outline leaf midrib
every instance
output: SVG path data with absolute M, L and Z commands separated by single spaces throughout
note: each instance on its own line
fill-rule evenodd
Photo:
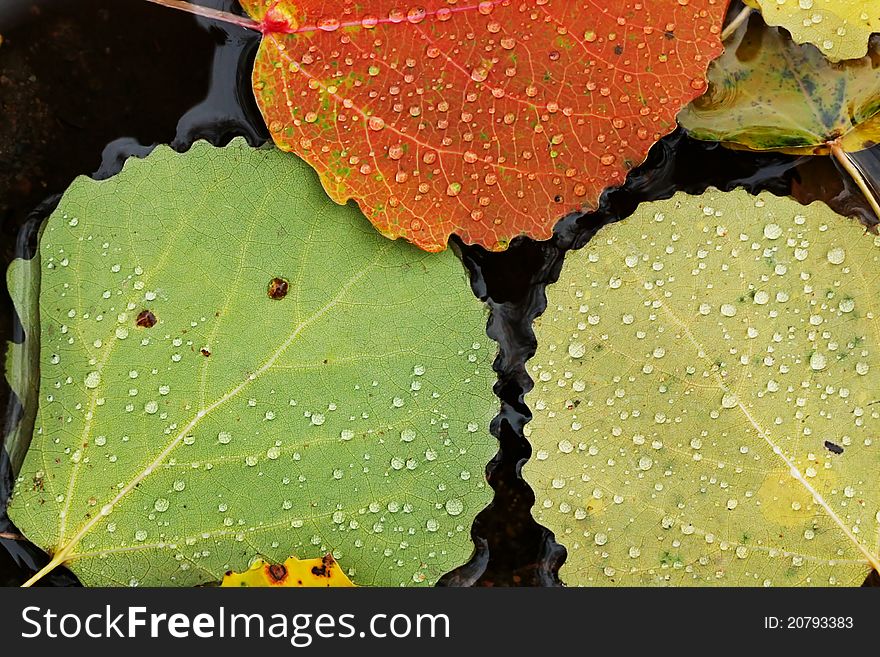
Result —
M 74 462 L 68 485 L 64 506 L 60 514 L 58 545 L 63 545 L 68 526 L 69 514 L 81 465 L 86 462 L 85 452 L 90 443 L 91 430 L 96 413 L 98 400 L 106 382 L 102 375 L 100 384 L 91 392 L 88 410 L 85 416 L 86 420 L 79 441 L 83 454 L 79 461 Z M 152 281 L 152 272 L 162 272 L 176 245 L 173 233 L 156 261 L 144 278 L 146 282 Z M 95 371 L 102 373 L 114 350 L 121 340 L 115 336 L 115 328 L 106 345 L 102 358 L 95 364 Z M 81 258 L 77 257 L 74 272 L 77 294 L 77 310 L 82 311 L 80 275 Z M 209 185 L 194 209 L 195 212 L 204 209 L 206 202 L 214 196 L 213 192 L 220 183 L 214 183 Z M 128 252 L 133 255 L 137 266 L 142 266 L 134 245 L 131 223 L 127 223 L 125 228 L 128 239 Z M 107 181 L 89 181 L 85 184 L 120 186 L 119 179 L 114 178 Z M 88 341 L 84 340 L 78 325 L 75 330 L 87 353 L 91 354 Z M 150 166 L 148 161 L 129 160 L 128 167 L 137 166 Z M 79 254 L 84 241 L 80 239 L 76 241 Z M 126 301 L 126 306 L 134 300 L 130 296 Z M 44 460 L 45 471 L 51 471 Z M 83 211 L 85 215 L 89 210 L 88 205 Z
M 855 536 L 818 491 L 813 488 L 790 458 L 784 454 L 781 448 L 773 442 L 768 433 L 757 421 L 741 400 L 737 399 L 737 406 L 750 427 L 755 430 L 776 455 L 782 459 L 790 475 L 804 487 L 815 501 L 835 523 L 847 538 L 866 558 L 867 563 L 875 570 L 880 572 L 880 557 L 872 552 L 860 541 Z M 668 308 L 664 300 L 654 295 L 643 295 L 644 285 L 647 281 L 639 274 L 643 286 L 632 286 L 642 298 L 647 298 L 658 303 L 666 316 L 684 332 L 685 336 L 695 349 L 699 358 L 711 366 L 712 364 L 705 355 L 706 351 L 693 334 L 687 324 Z M 718 390 L 723 392 L 729 389 L 720 374 L 715 370 L 710 368 L 718 383 Z M 608 240 L 608 246 L 614 249 L 621 258 L 628 254 L 615 242 Z M 636 244 L 627 244 L 631 252 L 640 252 Z
M 195 415 L 158 455 L 108 502 L 101 506 L 101 512 L 90 517 L 65 544 L 62 539 L 52 560 L 59 563 L 81 557 L 72 551 L 92 529 L 104 519 L 110 516 L 117 505 L 145 479 L 157 469 L 192 430 L 206 417 L 215 410 L 236 397 L 253 382 L 272 369 L 273 365 L 287 350 L 304 329 L 322 317 L 340 302 L 357 282 L 378 263 L 395 242 L 389 241 L 380 247 L 376 256 L 346 281 L 332 299 L 297 325 L 285 340 L 259 368 L 231 390 L 207 406 L 197 411 Z

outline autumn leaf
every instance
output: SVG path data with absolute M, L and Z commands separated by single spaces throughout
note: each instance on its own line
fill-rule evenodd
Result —
M 854 153 L 880 143 L 880 44 L 873 44 L 868 55 L 859 59 L 832 65 L 815 47 L 798 45 L 778 29 L 753 21 L 738 29 L 727 42 L 724 54 L 709 66 L 709 90 L 680 113 L 679 122 L 693 137 L 754 150 L 774 150 L 793 154 L 832 155 L 856 182 L 880 219 L 880 206 Z
M 760 9 L 767 24 L 782 27 L 789 31 L 797 43 L 810 43 L 817 47 L 825 57 L 835 62 L 842 60 L 860 58 L 867 53 L 869 39 L 872 33 L 880 31 L 880 4 L 875 0 L 745 0 L 747 5 Z
M 46 225 L 39 245 L 39 403 L 31 442 L 8 511 L 17 528 L 53 557 L 32 583 L 63 562 L 87 585 L 192 585 L 219 581 L 225 571 L 244 569 L 256 553 L 275 563 L 293 554 L 334 553 L 362 585 L 428 585 L 472 555 L 471 522 L 492 498 L 483 471 L 498 446 L 487 430 L 499 402 L 492 392 L 494 351 L 485 335 L 486 309 L 472 294 L 463 266 L 453 253 L 427 254 L 406 243 L 384 240 L 355 207 L 333 204 L 306 163 L 274 148 L 252 149 L 240 138 L 224 149 L 200 142 L 183 155 L 161 146 L 144 160 L 129 159 L 120 174 L 101 183 L 81 177 L 68 189 Z M 14 264 L 12 282 L 34 270 Z
M 880 383 L 880 306 L 875 285 L 880 275 L 880 239 L 818 202 L 806 207 L 775 195 L 710 191 L 698 197 L 679 194 L 669 200 L 642 204 L 631 218 L 601 229 L 584 249 L 568 254 L 559 281 L 547 288 L 548 308 L 534 325 L 539 348 L 527 368 L 536 385 L 525 397 L 535 416 L 527 428 L 535 455 L 522 472 L 536 494 L 534 514 L 569 551 L 560 578 L 573 585 L 858 586 L 880 563 L 880 440 L 880 412 L 875 404 Z
M 754 21 L 748 26 L 743 26 L 727 41 L 725 52 L 709 66 L 709 90 L 680 113 L 679 120 L 694 138 L 737 144 L 753 150 L 774 150 L 796 154 L 829 155 L 834 145 L 852 153 L 880 143 L 880 45 L 873 46 L 868 56 L 840 64 L 831 64 L 813 46 L 799 46 L 779 30 Z
M 308 559 L 289 558 L 283 563 L 272 563 L 259 558 L 245 571 L 241 573 L 229 571 L 224 576 L 220 587 L 350 587 L 354 586 L 342 570 L 332 555 L 328 554 L 323 557 Z
M 298 153 L 318 171 L 326 191 L 339 204 L 354 198 L 374 225 L 388 238 L 404 237 L 429 252 L 443 250 L 451 233 L 489 249 L 502 250 L 518 234 L 546 240 L 563 214 L 594 208 L 603 189 L 622 183 L 628 171 L 642 162 L 652 144 L 676 127 L 675 113 L 704 91 L 707 64 L 721 51 L 719 35 L 728 0 L 622 0 L 574 2 L 567 0 L 428 1 L 408 9 L 390 0 L 328 2 L 280 0 L 243 0 L 242 4 L 264 33 L 253 75 L 254 91 L 273 139 L 281 149 Z

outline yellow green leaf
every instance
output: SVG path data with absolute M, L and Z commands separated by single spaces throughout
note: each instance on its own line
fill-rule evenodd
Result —
M 880 4 L 875 0 L 745 0 L 748 5 L 760 9 L 765 20 L 769 25 L 782 27 L 789 31 L 796 42 L 813 44 L 830 60 L 837 61 L 862 57 L 867 53 L 869 36 L 880 29 Z
M 354 586 L 330 553 L 322 557 L 307 559 L 289 558 L 282 564 L 268 562 L 258 558 L 246 571 L 239 573 L 230 571 L 226 573 L 221 583 L 221 587 L 352 587 Z
M 789 198 L 712 190 L 698 197 L 684 195 L 640 206 L 634 217 L 602 229 L 584 249 L 568 254 L 559 282 L 549 287 L 547 312 L 534 323 L 539 348 L 527 368 L 536 385 L 526 399 L 535 416 L 527 428 L 535 453 L 523 472 L 536 494 L 535 515 L 569 551 L 560 577 L 572 585 L 859 585 L 880 563 L 880 440 L 880 349 L 880 305 L 875 287 L 880 276 L 880 239 L 819 203 L 804 207 Z
M 39 357 L 36 340 L 32 339 L 39 329 L 39 309 L 38 305 L 40 257 L 38 253 L 29 259 L 16 259 L 10 265 L 7 275 L 7 288 L 16 308 L 23 331 L 24 342 L 9 342 L 6 346 L 5 371 L 7 383 L 21 405 L 21 413 L 10 414 L 5 427 L 2 449 L 6 450 L 14 473 L 18 473 L 31 440 L 36 412 L 39 379 L 38 375 Z
M 797 154 L 829 154 L 835 145 L 848 152 L 859 151 L 880 142 L 880 46 L 874 44 L 868 56 L 841 64 L 831 64 L 815 48 L 799 46 L 778 30 L 753 22 L 738 29 L 727 43 L 725 53 L 709 67 L 709 90 L 680 113 L 679 122 L 696 138 L 741 146 L 754 150 L 774 150 Z

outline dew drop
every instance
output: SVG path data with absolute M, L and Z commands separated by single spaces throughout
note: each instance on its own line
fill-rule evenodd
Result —
M 460 499 L 452 498 L 446 502 L 445 507 L 447 513 L 451 516 L 457 516 L 461 514 L 464 508 L 463 503 Z
M 325 17 L 318 20 L 317 25 L 318 28 L 326 32 L 331 32 L 336 30 L 340 27 L 340 23 L 338 19 L 331 17 Z
M 488 76 L 488 71 L 484 68 L 479 68 L 479 67 L 472 70 L 471 75 L 471 79 L 477 82 L 482 82 L 486 80 Z
M 582 358 L 586 352 L 586 348 L 584 344 L 580 342 L 571 342 L 568 347 L 568 353 L 570 357 L 575 358 Z
M 846 255 L 845 249 L 841 247 L 836 247 L 829 250 L 826 255 L 828 262 L 834 265 L 839 265 L 843 263 L 845 259 Z
M 407 13 L 407 20 L 412 24 L 417 24 L 422 22 L 426 18 L 427 13 L 425 9 L 421 7 L 412 7 Z
M 739 402 L 737 394 L 733 393 L 727 393 L 723 395 L 721 402 L 722 407 L 726 409 L 730 409 L 736 407 Z
M 774 223 L 769 224 L 765 225 L 763 232 L 765 238 L 773 240 L 778 239 L 782 234 L 783 230 L 779 225 Z

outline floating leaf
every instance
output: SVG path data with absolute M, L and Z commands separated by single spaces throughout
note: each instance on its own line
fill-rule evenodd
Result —
M 869 56 L 842 64 L 830 64 L 814 47 L 797 45 L 778 30 L 753 22 L 738 30 L 731 38 L 723 55 L 709 66 L 709 91 L 680 113 L 679 121 L 694 138 L 740 145 L 753 150 L 774 150 L 797 154 L 830 154 L 833 144 L 851 153 L 880 143 L 880 45 L 872 48 Z
M 291 556 L 283 563 L 270 563 L 262 559 L 257 559 L 244 573 L 228 572 L 224 575 L 221 587 L 350 587 L 354 586 L 330 553 L 323 557 L 301 560 Z
M 880 220 L 880 202 L 871 187 L 870 177 L 854 153 L 880 143 L 880 44 L 872 46 L 869 56 L 842 64 L 830 64 L 814 47 L 797 45 L 778 30 L 754 22 L 739 28 L 727 43 L 725 53 L 709 67 L 709 91 L 680 113 L 679 121 L 694 138 L 722 142 L 731 146 L 757 150 L 775 150 L 791 154 L 832 155 L 857 184 Z
M 40 260 L 38 255 L 30 259 L 17 259 L 12 262 L 7 273 L 7 288 L 17 310 L 26 341 L 8 343 L 6 350 L 5 371 L 7 382 L 21 407 L 8 410 L 1 447 L 7 451 L 13 473 L 17 473 L 23 461 L 31 439 L 36 413 L 38 390 L 38 351 L 35 346 L 37 341 L 31 338 L 36 336 L 39 330 L 39 309 L 38 305 Z
M 859 585 L 880 563 L 877 534 L 880 527 L 880 456 L 878 394 L 880 387 L 880 309 L 876 287 L 880 274 L 880 239 L 818 203 L 805 207 L 787 198 L 711 191 L 697 198 L 678 193 L 673 199 L 642 205 L 631 219 L 603 228 L 583 250 L 569 253 L 559 282 L 549 287 L 547 312 L 535 324 L 539 348 L 528 369 L 536 385 L 526 398 L 535 415 L 528 428 L 535 456 L 523 470 L 536 494 L 535 515 L 569 551 L 560 577 L 575 585 Z
M 517 234 L 548 239 L 557 220 L 568 212 L 594 208 L 603 189 L 622 183 L 628 171 L 643 161 L 652 144 L 675 128 L 675 113 L 705 90 L 705 72 L 709 61 L 721 51 L 719 33 L 728 0 L 617 0 L 583 3 L 566 0 L 492 1 L 461 3 L 433 0 L 411 8 L 386 0 L 365 3 L 276 0 L 242 0 L 242 4 L 264 33 L 253 76 L 255 94 L 276 145 L 303 156 L 319 173 L 326 191 L 340 204 L 353 197 L 378 229 L 389 238 L 403 237 L 431 252 L 445 249 L 450 232 L 493 250 L 504 249 Z
M 161 146 L 144 160 L 129 160 L 121 174 L 107 181 L 76 180 L 48 222 L 41 243 L 41 379 L 37 429 L 9 510 L 15 524 L 54 559 L 35 579 L 64 562 L 87 584 L 191 585 L 220 579 L 225 571 L 245 569 L 254 553 L 278 562 L 293 553 L 334 552 L 364 584 L 394 585 L 432 582 L 471 555 L 470 521 L 491 497 L 482 473 L 496 446 L 485 429 L 497 406 L 483 306 L 471 294 L 462 266 L 452 253 L 436 257 L 381 238 L 354 207 L 333 204 L 306 163 L 276 150 L 253 150 L 240 140 L 221 150 L 201 142 L 183 156 Z
M 760 9 L 765 20 L 769 25 L 782 27 L 789 31 L 797 43 L 810 43 L 819 48 L 824 56 L 833 61 L 864 57 L 867 51 L 871 33 L 880 31 L 880 4 L 875 0 L 744 0 L 748 5 Z

